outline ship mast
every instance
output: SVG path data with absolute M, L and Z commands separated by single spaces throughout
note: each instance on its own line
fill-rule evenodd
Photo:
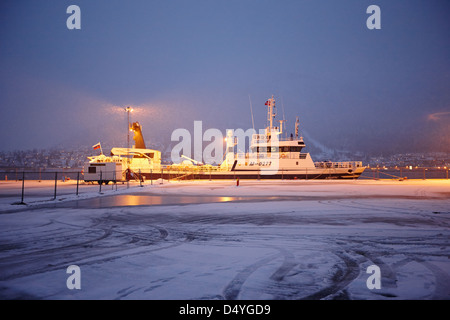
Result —
M 272 97 L 266 101 L 265 105 L 269 106 L 268 107 L 268 111 L 267 118 L 269 125 L 268 130 L 269 128 L 269 132 L 271 132 L 273 128 L 273 121 L 276 115 L 275 108 L 275 100 L 272 94 Z
M 268 108 L 267 115 L 268 126 L 266 129 L 266 134 L 269 141 L 272 133 L 273 132 L 275 132 L 275 129 L 273 125 L 273 122 L 276 115 L 275 106 L 275 100 L 272 94 L 272 97 L 266 101 L 265 106 L 266 104 Z
M 283 122 L 287 121 L 285 120 L 280 120 L 280 126 L 279 128 L 274 126 L 274 121 L 276 116 L 275 101 L 275 100 L 272 94 L 272 97 L 266 101 L 265 106 L 266 104 L 268 108 L 267 115 L 268 127 L 266 128 L 266 132 L 267 140 L 271 139 L 272 134 L 277 135 L 281 135 L 283 131 L 282 129 L 283 127 Z

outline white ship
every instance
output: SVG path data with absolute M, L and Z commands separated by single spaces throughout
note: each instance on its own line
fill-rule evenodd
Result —
M 279 121 L 279 126 L 274 125 L 276 116 L 275 107 L 275 100 L 273 96 L 266 101 L 268 126 L 264 129 L 264 133 L 256 133 L 252 135 L 250 145 L 247 152 L 237 152 L 236 148 L 237 142 L 232 132 L 227 132 L 226 145 L 226 151 L 223 163 L 217 166 L 205 165 L 183 156 L 181 156 L 191 161 L 185 161 L 181 164 L 174 164 L 165 166 L 161 165 L 161 151 L 146 148 L 140 125 L 136 121 L 130 128 L 134 133 L 135 145 L 131 148 L 112 148 L 110 157 L 103 155 L 89 157 L 89 161 L 85 166 L 85 172 L 96 172 L 97 176 L 91 174 L 90 181 L 106 182 L 101 178 L 97 169 L 104 163 L 116 162 L 122 164 L 123 179 L 139 178 L 154 179 L 234 179 L 238 178 L 245 179 L 357 179 L 365 169 L 361 161 L 329 162 L 314 162 L 309 153 L 301 152 L 305 146 L 303 137 L 299 136 L 299 125 L 297 117 L 295 129 L 295 136 L 283 137 L 283 120 Z
M 267 109 L 267 115 L 268 125 L 265 129 L 263 134 L 253 134 L 249 151 L 245 153 L 238 153 L 235 149 L 236 142 L 230 134 L 227 137 L 227 144 L 225 160 L 222 166 L 240 177 L 247 178 L 269 178 L 304 179 L 357 178 L 361 175 L 365 168 L 360 161 L 332 162 L 314 162 L 309 153 L 301 153 L 305 145 L 303 137 L 299 136 L 299 125 L 297 117 L 295 131 L 295 136 L 292 135 L 288 138 L 283 138 L 283 120 L 279 121 L 279 126 L 275 126 L 275 99 L 272 97 L 266 101 Z

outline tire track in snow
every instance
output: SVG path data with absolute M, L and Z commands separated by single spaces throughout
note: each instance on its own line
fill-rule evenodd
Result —
M 284 249 L 279 249 L 284 256 L 284 260 L 282 264 L 270 277 L 271 280 L 278 281 L 282 281 L 284 278 L 297 264 L 295 261 L 295 259 L 294 255 L 290 252 Z
M 317 292 L 300 299 L 303 300 L 319 300 L 335 294 L 344 289 L 353 281 L 359 276 L 359 264 L 344 253 L 335 253 L 345 264 L 345 269 L 343 270 L 339 269 L 334 275 L 332 279 L 334 283 L 332 285 L 318 291 Z
M 237 274 L 229 283 L 223 291 L 223 296 L 225 300 L 236 300 L 241 290 L 243 285 L 250 275 L 258 269 L 274 259 L 280 256 L 280 254 L 276 254 L 262 259 L 248 266 L 241 271 L 237 273 Z
M 433 295 L 432 300 L 449 300 L 450 298 L 450 276 L 444 271 L 435 265 L 429 262 L 420 262 L 425 266 L 430 270 L 431 270 L 435 277 L 436 281 L 436 287 Z

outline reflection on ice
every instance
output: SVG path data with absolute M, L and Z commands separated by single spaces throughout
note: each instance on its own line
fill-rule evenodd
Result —
M 64 204 L 63 207 L 92 208 L 102 208 L 128 206 L 168 205 L 181 205 L 190 204 L 215 203 L 237 201 L 254 201 L 277 200 L 283 200 L 292 199 L 292 197 L 255 197 L 247 196 L 243 197 L 235 196 L 231 197 L 227 196 L 217 196 L 169 195 L 137 194 L 139 195 L 121 194 L 123 195 L 118 195 L 102 197 L 80 200 Z

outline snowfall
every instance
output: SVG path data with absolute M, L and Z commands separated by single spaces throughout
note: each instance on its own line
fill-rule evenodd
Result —
M 54 198 L 54 181 L 25 181 L 22 204 L 22 181 L 0 181 L 0 299 L 61 299 L 242 300 L 352 299 L 357 300 L 450 299 L 450 180 L 357 180 L 345 181 L 332 180 L 320 181 L 247 180 L 235 181 L 197 181 L 183 182 L 158 180 L 106 186 L 80 184 L 76 195 L 76 181 L 57 181 L 57 198 Z M 369 288 L 370 267 L 378 266 L 381 288 Z M 68 281 L 72 276 L 70 265 L 79 266 L 78 281 L 80 289 L 69 288 Z

